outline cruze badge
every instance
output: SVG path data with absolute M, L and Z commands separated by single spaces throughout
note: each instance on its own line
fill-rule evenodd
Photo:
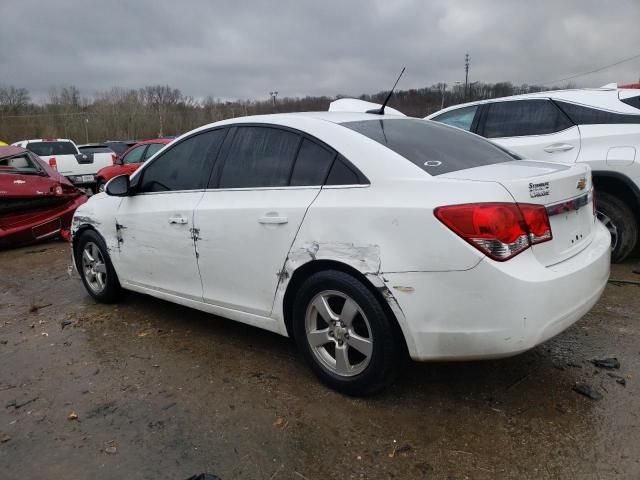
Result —
M 529 189 L 530 197 L 533 198 L 547 196 L 550 194 L 550 189 L 549 182 L 542 182 L 540 183 L 529 183 Z
M 586 189 L 587 181 L 585 177 L 583 177 L 579 179 L 577 183 L 577 189 L 582 190 Z

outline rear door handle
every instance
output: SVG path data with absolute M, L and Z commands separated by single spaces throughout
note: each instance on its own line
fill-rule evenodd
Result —
M 544 151 L 548 153 L 563 152 L 571 150 L 575 147 L 572 144 L 560 143 L 559 144 L 555 144 L 549 145 L 548 146 L 544 148 Z
M 188 223 L 188 220 L 185 218 L 181 216 L 173 216 L 168 219 L 169 224 L 176 224 L 183 225 Z
M 259 218 L 259 223 L 264 224 L 284 224 L 288 223 L 288 218 L 284 216 L 279 216 L 276 212 L 271 212 Z

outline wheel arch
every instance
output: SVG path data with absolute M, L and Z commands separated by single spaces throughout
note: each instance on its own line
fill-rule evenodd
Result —
M 396 339 L 406 355 L 409 355 L 412 338 L 403 326 L 405 322 L 404 315 L 395 299 L 384 283 L 380 275 L 371 273 L 364 273 L 353 266 L 340 260 L 330 259 L 315 259 L 298 266 L 291 274 L 286 286 L 282 300 L 282 313 L 287 335 L 293 339 L 293 307 L 296 294 L 303 282 L 315 273 L 328 270 L 337 270 L 350 275 L 362 282 L 379 301 L 392 323 Z
M 634 212 L 636 219 L 640 220 L 640 189 L 630 178 L 623 174 L 616 172 L 594 170 L 592 173 L 593 183 L 596 193 L 596 202 L 597 200 L 597 192 L 600 190 L 621 198 L 631 209 Z

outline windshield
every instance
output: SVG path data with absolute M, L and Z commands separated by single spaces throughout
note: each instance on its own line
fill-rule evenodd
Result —
M 31 151 L 42 157 L 60 155 L 75 155 L 78 153 L 73 143 L 60 141 L 47 141 L 45 142 L 31 142 L 27 144 L 26 148 Z
M 427 120 L 417 119 L 379 119 L 341 123 L 345 127 L 351 129 L 383 145 L 407 159 L 431 175 L 438 175 L 464 169 L 516 160 L 520 158 L 484 139 L 458 129 Z
M 0 158 L 0 174 L 40 174 L 42 171 L 40 167 L 26 154 L 4 158 Z

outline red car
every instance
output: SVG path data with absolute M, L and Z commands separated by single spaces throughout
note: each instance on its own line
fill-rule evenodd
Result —
M 76 208 L 87 201 L 87 196 L 75 187 L 63 176 L 59 174 L 35 154 L 20 147 L 9 146 L 0 148 L 0 247 L 27 245 L 59 235 L 67 238 L 72 218 Z
M 113 166 L 104 167 L 97 172 L 96 177 L 97 182 L 96 187 L 98 192 L 104 191 L 105 184 L 112 178 L 124 174 L 130 175 L 138 169 L 144 162 L 167 144 L 173 139 L 155 139 L 140 142 L 131 147 L 120 156 L 116 160 Z

